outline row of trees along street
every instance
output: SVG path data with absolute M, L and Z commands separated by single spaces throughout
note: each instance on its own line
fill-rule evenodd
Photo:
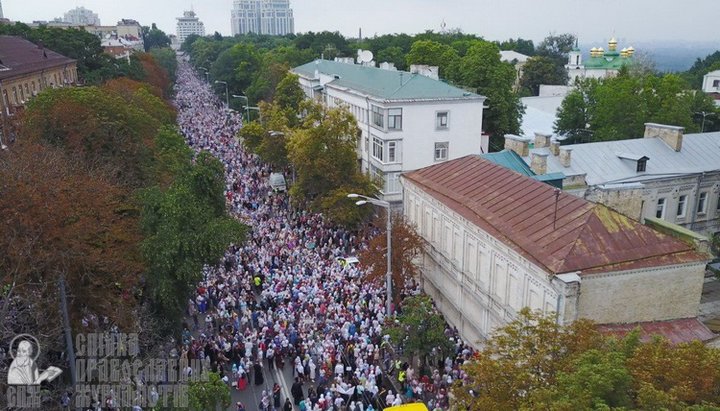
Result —
M 22 35 L 51 47 L 55 35 L 59 44 L 67 40 L 72 46 L 66 53 L 79 60 L 80 74 L 89 86 L 46 89 L 30 100 L 17 122 L 19 129 L 18 140 L 0 155 L 0 277 L 2 284 L 0 299 L 0 338 L 7 345 L 16 334 L 29 333 L 37 337 L 46 354 L 37 364 L 42 370 L 51 364 L 67 366 L 58 358 L 65 349 L 58 282 L 65 280 L 71 329 L 76 333 L 103 332 L 115 327 L 123 333 L 139 333 L 141 355 L 155 358 L 169 335 L 178 334 L 187 298 L 201 277 L 202 265 L 216 263 L 230 244 L 244 241 L 246 227 L 226 214 L 223 167 L 219 161 L 204 153 L 194 156 L 175 126 L 176 111 L 169 103 L 177 63 L 173 50 L 157 49 L 132 55 L 129 63 L 103 56 L 97 38 L 81 30 L 30 29 L 20 24 L 0 27 L 1 33 Z M 62 389 L 70 380 L 68 372 L 63 373 L 65 380 L 56 382 L 49 388 Z M 199 401 L 192 394 L 207 390 L 191 386 L 191 401 Z M 60 44 L 55 50 L 65 52 Z

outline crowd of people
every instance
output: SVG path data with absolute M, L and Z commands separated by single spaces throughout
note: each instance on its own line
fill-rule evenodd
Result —
M 431 375 L 420 375 L 406 364 L 398 368 L 387 336 L 382 333 L 385 320 L 385 294 L 382 286 L 363 281 L 360 267 L 339 264 L 335 258 L 357 253 L 368 240 L 365 235 L 329 225 L 320 215 L 292 207 L 285 193 L 273 193 L 268 183 L 270 168 L 244 149 L 236 139 L 242 117 L 224 106 L 213 94 L 208 84 L 200 80 L 186 63 L 179 66 L 176 90 L 179 128 L 194 151 L 209 151 L 224 164 L 226 173 L 226 196 L 230 213 L 249 227 L 246 243 L 231 245 L 220 264 L 205 269 L 195 296 L 188 301 L 188 319 L 177 354 L 188 359 L 209 359 L 210 366 L 234 389 L 245 390 L 251 384 L 263 390 L 258 403 L 261 410 L 295 409 L 316 411 L 335 410 L 370 411 L 419 399 L 425 401 L 431 409 L 447 409 L 449 384 L 463 376 L 460 366 L 472 353 L 450 327 L 446 334 L 456 342 L 456 354 L 438 360 Z M 276 383 L 271 389 L 263 370 L 292 368 L 294 380 L 289 397 L 283 401 L 280 388 Z

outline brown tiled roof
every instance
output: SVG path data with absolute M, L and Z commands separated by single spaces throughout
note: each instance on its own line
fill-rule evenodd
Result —
M 446 162 L 405 174 L 404 177 L 459 214 L 553 274 L 581 271 L 581 273 L 606 272 L 683 263 L 705 261 L 708 257 L 697 252 L 688 244 L 656 231 L 602 205 L 592 203 L 515 172 L 474 155 Z M 557 192 L 557 217 L 554 212 Z
M 76 61 L 46 48 L 42 48 L 35 44 L 20 37 L 14 36 L 0 35 L 0 64 L 9 70 L 4 69 L 0 71 L 0 80 L 2 80 L 48 68 L 55 67 L 75 62 Z
M 624 324 L 605 324 L 597 326 L 598 330 L 604 334 L 613 335 L 619 337 L 623 337 L 636 328 L 640 328 L 640 335 L 641 341 L 649 341 L 653 336 L 658 335 L 665 337 L 671 342 L 675 344 L 697 340 L 702 341 L 707 341 L 717 337 L 711 330 L 696 318 L 689 318 L 685 319 L 679 319 L 662 321 L 644 322 Z

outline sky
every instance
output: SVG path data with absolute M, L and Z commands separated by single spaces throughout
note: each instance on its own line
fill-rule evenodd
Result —
M 347 36 L 356 37 L 361 26 L 364 37 L 389 33 L 417 33 L 429 30 L 440 31 L 444 20 L 447 29 L 460 28 L 463 32 L 477 34 L 489 40 L 501 40 L 520 37 L 538 42 L 552 32 L 577 34 L 581 43 L 603 42 L 615 35 L 622 44 L 662 40 L 720 43 L 720 32 L 717 28 L 717 17 L 720 12 L 720 0 L 413 0 L 290 0 L 294 11 L 296 32 L 336 30 Z M 154 22 L 168 34 L 175 33 L 175 19 L 192 6 L 210 34 L 217 31 L 224 35 L 230 35 L 230 14 L 232 0 L 1 0 L 5 18 L 16 21 L 51 20 L 80 5 L 98 14 L 103 25 L 112 25 L 122 18 L 132 18 L 144 25 Z

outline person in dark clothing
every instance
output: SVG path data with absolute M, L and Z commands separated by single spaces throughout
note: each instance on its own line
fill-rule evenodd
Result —
M 273 387 L 273 393 L 272 391 L 273 401 L 273 405 L 275 410 L 279 410 L 281 403 L 280 405 L 281 399 L 281 388 L 278 383 L 275 383 Z
M 262 385 L 264 382 L 264 378 L 262 368 L 262 366 L 260 362 L 256 362 L 254 365 L 255 383 L 256 386 Z
M 289 398 L 286 398 L 286 400 L 283 407 L 283 411 L 292 411 L 292 405 Z
M 293 396 L 293 400 L 295 405 L 299 405 L 300 401 L 304 400 L 304 395 L 302 385 L 299 378 L 297 376 L 294 383 L 291 388 L 291 395 Z

